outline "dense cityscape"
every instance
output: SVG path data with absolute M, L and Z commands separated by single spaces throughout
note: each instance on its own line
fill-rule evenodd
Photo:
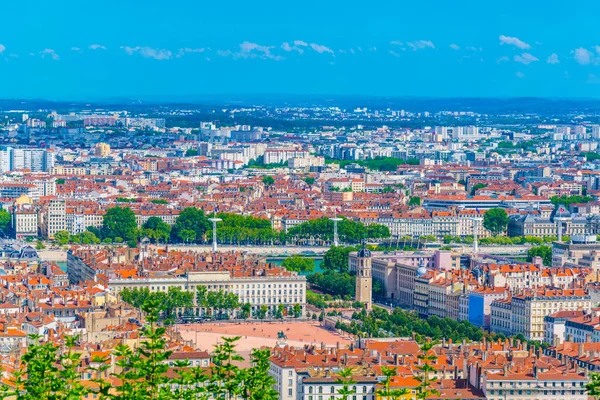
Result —
M 32 0 L 0 2 L 0 272 L 0 400 L 600 400 L 600 35 L 592 17 L 600 14 L 600 2 L 530 1 L 283 1 Z
M 76 398 L 230 398 L 259 399 L 464 399 L 587 398 L 597 386 L 596 372 L 600 367 L 600 155 L 600 122 L 594 109 L 559 111 L 534 115 L 513 111 L 501 115 L 462 110 L 372 108 L 361 106 L 304 106 L 106 105 L 22 101 L 4 103 L 0 115 L 0 225 L 3 235 L 0 256 L 0 352 L 4 396 L 40 398 L 47 392 L 68 393 Z

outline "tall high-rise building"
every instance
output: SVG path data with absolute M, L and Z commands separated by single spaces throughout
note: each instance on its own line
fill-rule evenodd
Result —
M 109 144 L 100 142 L 96 144 L 95 149 L 95 155 L 98 156 L 105 157 L 109 155 L 111 150 Z
M 65 200 L 56 199 L 50 201 L 48 207 L 47 218 L 46 233 L 49 238 L 53 238 L 57 231 L 66 230 L 66 205 Z
M 4 172 L 16 170 L 27 169 L 31 170 L 33 172 L 45 172 L 54 166 L 55 160 L 55 155 L 52 150 L 35 148 L 19 148 L 7 147 L 0 150 L 0 172 Z

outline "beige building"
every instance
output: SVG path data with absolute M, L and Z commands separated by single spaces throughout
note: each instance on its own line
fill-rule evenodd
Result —
M 45 223 L 45 232 L 42 232 L 49 238 L 54 238 L 55 232 L 66 230 L 66 204 L 65 200 L 54 199 L 50 201 L 48 205 L 47 216 Z
M 358 251 L 357 256 L 357 267 L 355 300 L 365 305 L 368 311 L 372 306 L 372 256 L 370 251 L 363 244 L 363 248 Z
M 559 311 L 569 311 L 586 310 L 591 307 L 591 297 L 582 289 L 538 289 L 536 290 L 528 290 L 513 295 L 508 307 L 507 303 L 493 302 L 493 309 L 495 313 L 491 315 L 490 326 L 503 327 L 502 332 L 507 333 L 509 327 L 511 335 L 523 334 L 527 340 L 544 341 L 544 318 Z M 510 315 L 510 327 L 506 326 L 509 313 Z
M 109 144 L 105 143 L 97 143 L 95 147 L 95 155 L 98 156 L 105 157 L 109 155 L 110 155 L 111 149 Z

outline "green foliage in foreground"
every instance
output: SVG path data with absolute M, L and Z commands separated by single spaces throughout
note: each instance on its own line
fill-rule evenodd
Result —
M 268 349 L 254 349 L 250 355 L 250 368 L 242 368 L 238 366 L 243 359 L 235 349 L 236 342 L 241 337 L 223 338 L 221 344 L 216 345 L 212 355 L 212 365 L 206 368 L 190 366 L 187 360 L 177 360 L 172 368 L 167 361 L 173 352 L 167 350 L 166 329 L 158 323 L 158 302 L 150 301 L 142 307 L 147 316 L 148 324 L 141 329 L 143 340 L 137 348 L 133 349 L 125 345 L 117 345 L 111 354 L 117 358 L 117 373 L 110 374 L 112 381 L 105 378 L 109 374 L 110 358 L 94 357 L 89 365 L 81 363 L 81 353 L 76 351 L 77 337 L 66 337 L 64 345 L 36 342 L 30 346 L 17 367 L 14 390 L 4 385 L 0 394 L 0 399 L 33 400 L 71 400 L 82 399 L 91 394 L 97 399 L 104 400 L 228 399 L 239 398 L 250 400 L 278 400 L 278 393 L 274 389 L 275 379 L 268 374 L 270 353 Z M 87 384 L 80 379 L 82 375 L 91 374 L 91 384 Z M 118 386 L 113 386 L 111 382 L 120 382 Z

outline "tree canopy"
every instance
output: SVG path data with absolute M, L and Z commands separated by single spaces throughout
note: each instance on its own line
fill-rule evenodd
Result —
M 366 237 L 370 239 L 381 239 L 390 237 L 390 232 L 387 226 L 379 224 L 371 224 L 367 226 L 359 222 L 352 221 L 342 217 L 344 219 L 338 222 L 338 235 L 340 240 L 345 243 L 359 243 Z M 334 222 L 325 217 L 304 222 L 293 227 L 289 230 L 287 235 L 289 239 L 318 239 L 326 241 L 332 241 L 334 233 Z
M 594 200 L 594 198 L 589 196 L 575 195 L 567 196 L 566 194 L 561 196 L 551 196 L 550 201 L 555 205 L 563 205 L 568 207 L 570 204 L 579 203 L 588 203 Z
M 548 266 L 552 266 L 552 247 L 545 245 L 530 248 L 527 252 L 527 258 L 530 263 L 533 259 L 533 257 L 541 257 L 544 265 Z
M 17 361 L 14 385 L 14 389 L 7 385 L 2 386 L 0 397 L 18 400 L 73 400 L 93 397 L 101 399 L 121 400 L 216 399 L 243 398 L 249 400 L 276 400 L 280 396 L 274 388 L 275 380 L 269 373 L 271 353 L 269 349 L 254 349 L 250 354 L 249 367 L 241 367 L 244 358 L 236 352 L 236 343 L 241 337 L 225 337 L 214 349 L 211 355 L 211 364 L 207 368 L 192 366 L 188 360 L 176 360 L 172 366 L 169 360 L 174 351 L 169 350 L 167 330 L 159 321 L 160 307 L 158 299 L 150 299 L 140 306 L 146 316 L 146 323 L 140 330 L 141 341 L 134 349 L 125 344 L 116 345 L 107 358 L 98 355 L 84 362 L 81 351 L 77 351 L 79 337 L 65 335 L 64 344 L 49 341 L 40 345 L 37 336 L 22 358 Z
M 134 212 L 128 207 L 112 207 L 114 208 L 109 208 L 103 218 L 102 235 L 103 238 L 111 238 L 113 239 L 119 237 L 126 241 L 135 240 L 137 235 L 137 224 Z
M 193 207 L 188 207 L 183 210 L 176 219 L 170 233 L 171 242 L 196 242 L 201 240 L 204 236 L 206 232 L 210 227 L 210 223 L 203 210 Z
M 268 175 L 267 175 L 262 178 L 262 181 L 265 186 L 269 186 L 273 185 L 275 181 L 273 177 Z
M 507 213 L 504 209 L 498 208 L 493 208 L 486 211 L 484 215 L 483 226 L 491 232 L 495 236 L 505 232 L 509 222 L 509 218 Z
M 0 230 L 6 230 L 10 225 L 11 220 L 11 216 L 9 212 L 8 211 L 4 209 L 0 209 Z
M 315 261 L 311 258 L 305 257 L 298 255 L 292 255 L 284 260 L 281 265 L 289 271 L 292 271 L 304 273 L 313 272 L 315 268 Z
M 338 272 L 342 273 L 348 271 L 349 253 L 358 249 L 356 247 L 348 246 L 332 246 L 325 254 L 323 260 L 322 267 L 326 270 Z

